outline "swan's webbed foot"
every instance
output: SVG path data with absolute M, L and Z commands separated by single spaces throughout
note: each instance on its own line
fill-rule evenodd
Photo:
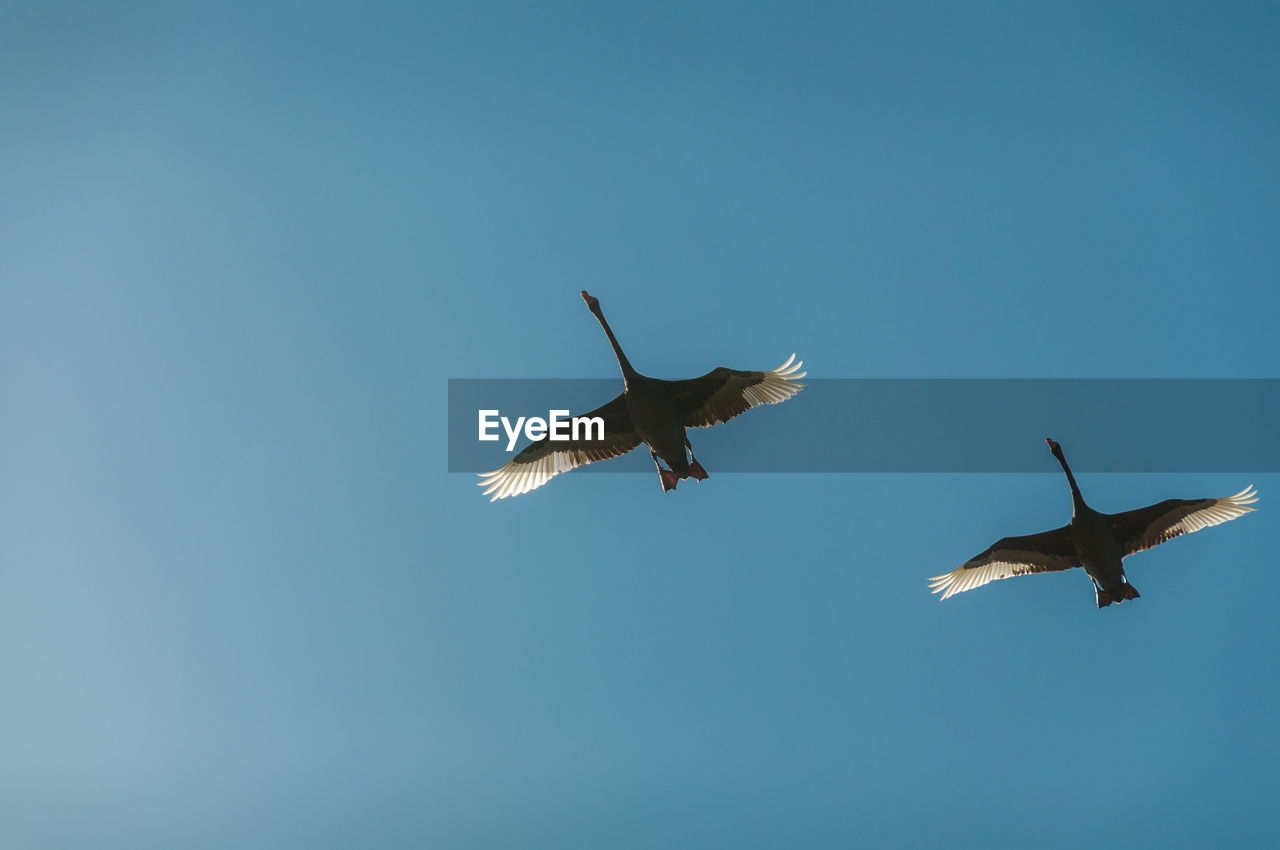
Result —
M 694 456 L 691 443 L 686 435 L 684 440 L 686 448 L 688 452 L 689 460 L 688 475 L 699 481 L 709 478 L 708 474 Z
M 658 459 L 656 452 L 651 449 L 651 457 L 659 474 L 664 493 L 675 489 L 679 480 L 677 475 L 673 472 L 662 467 Z
M 1097 602 L 1097 607 L 1100 609 L 1111 605 L 1113 601 L 1110 595 L 1099 587 L 1095 587 Z

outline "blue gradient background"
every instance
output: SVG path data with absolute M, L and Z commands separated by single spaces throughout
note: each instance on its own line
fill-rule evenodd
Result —
M 1257 475 L 1262 511 L 1131 559 L 1141 601 L 1099 612 L 1082 573 L 1006 581 L 940 604 L 924 584 L 1002 536 L 1059 526 L 1070 513 L 1066 485 L 1046 450 L 1041 475 L 721 474 L 663 497 L 656 481 L 635 475 L 566 475 L 534 494 L 490 505 L 467 475 L 446 473 L 447 377 L 613 377 L 616 366 L 577 290 L 596 293 L 636 365 L 659 377 L 774 366 L 795 349 L 819 377 L 1276 377 L 1280 192 L 1280 12 L 1266 4 L 717 4 L 299 4 L 10 4 L 0 31 L 0 683 L 0 844 L 11 847 L 380 847 L 1275 846 L 1279 634 L 1272 604 L 1275 475 Z M 1168 497 L 1229 495 L 1251 481 L 1241 474 L 1082 475 L 1092 505 L 1118 511 Z M 1089 450 L 1059 431 L 1069 457 Z M 732 426 L 704 436 L 732 447 Z

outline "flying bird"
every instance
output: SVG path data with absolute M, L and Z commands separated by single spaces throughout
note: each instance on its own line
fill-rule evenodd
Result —
M 1172 498 L 1150 506 L 1113 515 L 1095 511 L 1085 503 L 1059 444 L 1050 438 L 1045 440 L 1067 476 L 1073 499 L 1073 517 L 1067 526 L 1028 536 L 1006 537 L 949 573 L 930 579 L 932 591 L 943 599 L 997 580 L 1026 574 L 1061 571 L 1081 566 L 1093 581 L 1098 608 L 1140 597 L 1138 591 L 1128 581 L 1122 565 L 1123 558 L 1183 535 L 1232 520 L 1256 509 L 1250 506 L 1259 500 L 1252 485 L 1233 496 L 1215 499 L 1181 500 Z
M 718 425 L 754 407 L 786 401 L 806 386 L 797 381 L 805 375 L 794 355 L 772 371 L 741 371 L 720 367 L 700 377 L 676 382 L 643 376 L 632 367 L 600 309 L 599 301 L 584 290 L 580 294 L 602 327 L 614 351 L 624 379 L 624 393 L 602 406 L 581 416 L 603 419 L 603 439 L 548 440 L 546 436 L 530 444 L 499 469 L 480 475 L 484 495 L 491 495 L 491 501 L 525 493 L 541 486 L 556 475 L 579 466 L 620 456 L 646 443 L 657 468 L 664 493 L 674 489 L 681 478 L 703 480 L 710 477 L 694 456 L 685 429 Z M 658 459 L 664 460 L 670 469 L 664 469 Z

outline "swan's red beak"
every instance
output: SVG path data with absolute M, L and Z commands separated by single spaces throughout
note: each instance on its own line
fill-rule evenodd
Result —
M 1050 438 L 1046 438 L 1046 442 L 1052 451 L 1060 451 L 1060 446 L 1057 442 Z
M 584 289 L 580 293 L 584 301 L 585 301 L 589 308 L 593 308 L 598 306 L 598 299 L 589 295 Z

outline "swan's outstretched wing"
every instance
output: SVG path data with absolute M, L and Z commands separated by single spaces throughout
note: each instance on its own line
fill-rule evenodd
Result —
M 798 381 L 807 373 L 800 371 L 803 361 L 795 361 L 794 353 L 784 364 L 771 371 L 741 371 L 720 367 L 698 378 L 669 382 L 675 406 L 686 427 L 708 427 L 725 422 L 753 407 L 785 401 L 798 393 L 805 385 Z
M 998 580 L 1025 574 L 1068 570 L 1079 565 L 1068 525 L 1060 528 L 1032 535 L 1003 538 L 986 550 L 951 572 L 929 579 L 932 593 L 942 593 L 942 599 Z
M 584 439 L 595 431 L 567 441 L 553 441 L 545 436 L 526 447 L 507 463 L 494 471 L 481 474 L 478 486 L 486 488 L 483 495 L 491 495 L 490 501 L 522 494 L 541 486 L 556 475 L 586 464 L 623 455 L 637 447 L 642 442 L 627 413 L 624 396 L 620 396 L 581 417 L 603 419 L 603 439 Z
M 1179 536 L 1232 520 L 1254 510 L 1250 505 L 1258 501 L 1255 489 L 1251 486 L 1230 497 L 1215 499 L 1183 500 L 1171 499 L 1147 507 L 1111 515 L 1109 519 L 1113 534 L 1124 555 L 1130 555 L 1153 547 Z

